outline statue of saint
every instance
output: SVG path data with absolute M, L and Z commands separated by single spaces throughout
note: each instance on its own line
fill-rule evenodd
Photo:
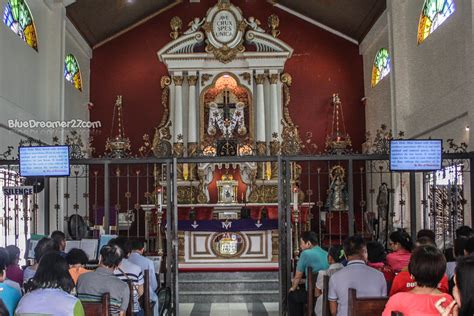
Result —
M 387 214 L 389 203 L 389 197 L 388 188 L 386 183 L 382 183 L 379 188 L 379 192 L 378 193 L 376 202 L 377 204 L 378 216 L 384 220 L 387 220 Z
M 328 211 L 347 211 L 349 207 L 348 206 L 348 193 L 346 185 L 344 181 L 344 176 L 345 172 L 342 166 L 339 165 L 332 168 L 330 172 L 330 176 L 331 182 L 328 192 L 328 198 L 325 205 Z

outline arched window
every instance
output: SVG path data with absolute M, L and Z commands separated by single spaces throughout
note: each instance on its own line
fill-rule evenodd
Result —
M 390 57 L 387 49 L 385 48 L 381 48 L 376 54 L 373 66 L 372 75 L 372 87 L 374 87 L 386 76 L 390 73 Z
M 79 90 L 80 91 L 82 91 L 82 83 L 80 69 L 79 70 L 79 65 L 76 59 L 73 54 L 68 54 L 65 58 L 65 62 L 64 75 L 65 79 L 73 84 L 75 88 Z
M 422 43 L 429 35 L 433 32 L 455 11 L 455 7 L 454 0 L 425 0 L 424 4 L 420 18 L 418 30 L 418 44 Z
M 31 47 L 37 51 L 38 51 L 37 43 L 36 30 L 33 18 L 30 10 L 27 4 L 24 0 L 8 0 L 4 10 L 4 16 L 3 20 L 6 25 L 21 38 Z

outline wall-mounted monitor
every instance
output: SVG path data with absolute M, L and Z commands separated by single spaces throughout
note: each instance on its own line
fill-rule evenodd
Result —
M 438 139 L 434 140 L 421 140 L 392 140 L 390 143 L 390 169 L 393 171 L 432 171 L 442 169 L 442 140 Z
M 19 147 L 20 169 L 20 175 L 23 177 L 61 177 L 70 175 L 69 148 L 68 146 L 32 146 L 30 147 Z

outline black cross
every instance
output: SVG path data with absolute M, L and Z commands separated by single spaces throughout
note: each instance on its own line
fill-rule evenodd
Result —
M 223 109 L 224 121 L 230 120 L 230 112 L 231 108 L 234 109 L 235 109 L 235 103 L 230 103 L 230 91 L 226 89 L 223 92 L 223 103 L 218 103 L 218 108 L 222 108 Z

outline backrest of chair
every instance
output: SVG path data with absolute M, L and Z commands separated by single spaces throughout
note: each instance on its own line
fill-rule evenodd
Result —
M 169 311 L 171 306 L 171 289 L 168 287 L 163 287 L 159 289 L 157 294 L 158 298 L 159 310 L 159 315 L 165 315 L 164 313 Z
M 126 313 L 127 316 L 133 316 L 134 297 L 134 295 L 133 284 L 131 280 L 127 280 L 127 282 L 129 289 L 130 295 L 129 300 L 129 304 Z
M 351 316 L 374 315 L 381 315 L 383 311 L 388 300 L 388 297 L 365 297 L 357 298 L 357 293 L 355 289 L 350 288 L 348 291 L 348 315 Z
M 322 300 L 323 298 L 322 305 L 322 315 L 325 316 L 330 316 L 329 302 L 328 298 L 329 286 L 329 277 L 328 275 L 324 275 L 323 278 L 323 293 Z
M 143 298 L 144 296 L 143 303 L 143 307 L 145 315 L 146 316 L 152 316 L 152 314 L 150 302 L 150 279 L 149 270 L 147 269 L 145 270 L 144 271 L 144 291 Z
M 86 316 L 108 316 L 109 314 L 109 310 L 110 294 L 108 293 L 104 293 L 106 294 L 103 294 L 101 302 L 81 302 Z
M 315 285 L 317 278 L 318 273 L 317 272 L 313 273 L 312 267 L 308 267 L 307 272 L 307 285 L 308 283 L 307 292 L 307 315 L 312 315 L 314 309 L 315 297 L 314 298 Z

